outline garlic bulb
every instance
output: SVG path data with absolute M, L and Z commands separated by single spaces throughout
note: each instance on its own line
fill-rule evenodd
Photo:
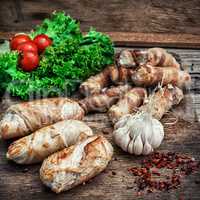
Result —
M 148 101 L 144 105 L 140 107 L 140 111 L 138 113 L 130 115 L 126 115 L 120 118 L 118 122 L 115 125 L 113 135 L 114 140 L 118 146 L 120 146 L 123 150 L 132 154 L 141 155 L 141 154 L 146 155 L 150 154 L 155 148 L 159 147 L 164 137 L 164 130 L 163 126 L 159 121 L 162 117 L 172 106 L 180 103 L 183 98 L 183 94 L 182 90 L 176 87 L 170 86 L 166 86 L 160 89 L 148 97 Z
M 132 115 L 126 115 L 120 118 L 120 119 L 115 125 L 113 134 L 113 138 L 116 144 L 121 147 L 124 151 L 131 153 L 129 154 L 142 155 L 147 155 L 151 153 L 155 148 L 159 147 L 164 137 L 164 130 L 163 126 L 160 121 L 152 117 L 149 113 L 145 112 L 139 112 L 139 113 Z

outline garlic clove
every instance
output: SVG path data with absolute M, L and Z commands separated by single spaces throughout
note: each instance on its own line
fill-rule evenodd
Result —
M 148 155 L 153 152 L 153 148 L 152 147 L 148 142 L 147 140 L 146 140 L 144 145 L 142 154 L 144 155 Z
M 130 140 L 129 134 L 125 128 L 121 128 L 117 129 L 117 130 L 113 132 L 113 138 L 116 144 L 121 147 L 124 151 L 127 151 L 128 145 L 128 144 Z
M 145 112 L 141 112 L 134 115 L 127 115 L 121 118 L 120 119 L 117 123 L 114 130 L 113 135 L 114 140 L 117 145 L 121 147 L 124 151 L 131 153 L 129 154 L 142 155 L 140 154 L 146 155 L 150 154 L 155 148 L 159 147 L 164 137 L 164 129 L 162 124 L 156 119 L 152 117 L 149 113 Z
M 130 154 L 134 154 L 134 140 L 133 141 L 132 139 L 128 145 L 127 153 L 128 151 Z
M 150 139 L 150 141 L 149 141 L 153 148 L 158 148 L 162 142 L 162 141 L 164 138 L 164 129 L 162 123 L 156 119 L 153 119 L 152 128 L 153 132 L 152 133 L 152 137 Z
M 114 129 L 117 129 L 126 125 L 127 122 L 131 116 L 132 115 L 128 114 L 126 115 L 121 117 L 117 123 L 115 124 Z
M 140 136 L 139 136 L 135 139 L 134 146 L 134 154 L 137 155 L 141 155 L 143 150 L 143 144 Z

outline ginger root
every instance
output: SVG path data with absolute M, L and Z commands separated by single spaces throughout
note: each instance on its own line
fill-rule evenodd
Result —
M 96 111 L 99 112 L 106 112 L 111 106 L 117 102 L 120 97 L 124 95 L 127 91 L 131 89 L 131 86 L 129 85 L 123 85 L 116 87 L 112 87 L 106 90 L 102 93 L 100 94 L 94 95 L 87 97 L 84 99 L 79 101 L 79 105 L 84 109 L 85 113 Z
M 100 93 L 101 89 L 108 86 L 108 85 L 110 81 L 110 76 L 112 76 L 111 72 L 115 72 L 116 71 L 116 67 L 112 65 L 113 66 L 110 66 L 106 67 L 103 71 L 98 74 L 94 76 L 92 76 L 80 85 L 80 92 L 86 96 L 87 96 Z
M 175 57 L 173 56 L 164 49 L 162 48 L 151 48 L 147 50 L 125 50 L 121 51 L 117 59 L 117 64 L 120 66 L 132 67 L 133 68 L 140 65 L 149 64 L 153 66 L 166 67 L 174 67 L 178 69 L 180 68 L 180 64 L 176 61 Z
M 146 87 L 155 85 L 159 83 L 161 83 L 164 85 L 171 84 L 180 87 L 186 87 L 190 85 L 191 79 L 191 78 L 188 72 L 184 71 L 182 71 L 173 67 L 154 67 L 150 65 L 146 65 L 139 67 L 137 70 L 132 73 L 132 80 L 135 85 L 140 86 Z
M 109 109 L 108 114 L 109 117 L 113 123 L 113 124 L 117 122 L 122 116 L 128 114 L 133 113 L 135 108 L 137 108 L 143 104 L 144 100 L 147 95 L 146 89 L 142 88 L 136 87 L 127 92 L 118 102 Z
M 126 82 L 130 81 L 131 75 L 131 71 L 132 73 L 133 69 L 128 69 L 124 67 L 115 67 L 114 65 L 106 67 L 101 73 L 100 73 L 94 76 L 92 76 L 80 85 L 80 89 L 79 89 L 81 93 L 82 94 L 87 97 L 88 96 L 100 93 L 102 89 L 108 86 L 113 83 L 115 84 L 119 84 L 121 82 L 125 83 Z
M 149 100 L 147 103 L 140 107 L 140 109 L 141 111 L 150 113 L 152 116 L 158 120 L 160 120 L 163 116 L 172 106 L 177 105 L 178 105 L 183 98 L 184 96 L 182 90 L 177 87 L 174 87 L 170 85 L 169 85 L 162 88 L 155 93 L 149 96 Z
M 148 62 L 147 63 L 153 66 L 170 67 L 178 68 L 179 70 L 180 66 L 180 65 L 173 56 L 164 49 L 162 48 L 151 48 L 147 50 L 147 51 Z

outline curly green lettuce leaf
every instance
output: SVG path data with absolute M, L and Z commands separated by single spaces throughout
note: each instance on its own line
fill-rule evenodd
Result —
M 99 50 L 100 49 L 103 56 L 103 60 L 102 62 L 104 66 L 107 65 L 112 64 L 114 59 L 113 57 L 114 55 L 114 51 L 113 44 L 109 36 L 99 32 L 95 31 L 94 27 L 93 29 L 92 27 L 89 32 L 85 35 L 81 43 L 81 45 L 86 45 L 86 46 L 90 44 L 95 44 L 99 46 Z
M 32 31 L 30 35 L 33 39 L 36 35 L 41 34 L 45 34 L 49 36 L 49 37 L 53 39 L 53 43 L 56 44 L 61 42 L 66 39 L 71 38 L 78 39 L 79 41 L 82 37 L 79 24 L 69 16 L 68 15 L 66 16 L 64 12 L 53 12 L 51 18 L 49 19 L 45 19 L 42 23 L 42 24 L 37 26 L 35 30 L 33 32 Z

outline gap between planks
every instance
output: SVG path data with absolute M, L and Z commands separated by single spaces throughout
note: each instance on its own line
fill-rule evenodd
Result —
M 157 33 L 144 33 L 124 32 L 104 32 L 104 33 L 109 35 L 114 43 L 116 47 L 150 47 L 155 46 L 162 47 L 177 48 L 196 49 L 200 49 L 200 35 L 188 34 L 177 34 Z M 0 40 L 8 39 L 13 36 L 16 32 L 0 32 Z

